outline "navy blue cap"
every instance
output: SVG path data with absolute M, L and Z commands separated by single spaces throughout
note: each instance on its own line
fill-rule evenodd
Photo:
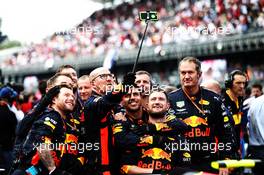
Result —
M 7 86 L 0 89 L 0 98 L 3 98 L 12 99 L 16 97 L 17 97 L 18 93 L 13 89 L 10 87 Z

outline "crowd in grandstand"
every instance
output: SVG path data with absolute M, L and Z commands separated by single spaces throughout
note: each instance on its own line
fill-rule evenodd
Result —
M 27 47 L 22 51 L 9 56 L 1 63 L 1 67 L 10 66 L 21 66 L 31 64 L 44 63 L 50 65 L 55 60 L 73 58 L 77 59 L 83 57 L 87 59 L 91 56 L 100 56 L 104 55 L 113 48 L 124 49 L 133 49 L 137 47 L 145 26 L 146 25 L 138 20 L 138 12 L 146 10 L 157 10 L 160 20 L 154 24 L 150 24 L 145 41 L 145 46 L 160 45 L 173 42 L 182 42 L 194 39 L 198 39 L 202 41 L 209 39 L 216 39 L 219 37 L 232 34 L 243 33 L 260 28 L 264 28 L 264 3 L 262 0 L 258 1 L 228 0 L 218 0 L 214 2 L 207 0 L 192 1 L 182 0 L 169 0 L 163 1 L 159 0 L 149 1 L 141 1 L 134 4 L 125 3 L 120 5 L 113 9 L 105 9 L 95 12 L 92 16 L 85 19 L 82 23 L 71 29 L 64 31 L 60 31 L 45 39 L 40 43 L 33 43 Z

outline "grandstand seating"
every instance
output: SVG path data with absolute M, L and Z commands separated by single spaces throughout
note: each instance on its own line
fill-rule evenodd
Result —
M 56 33 L 39 44 L 31 44 L 27 49 L 9 56 L 0 64 L 4 75 L 29 74 L 36 74 L 54 70 L 58 65 L 70 63 L 82 68 L 94 67 L 101 64 L 108 50 L 118 48 L 119 52 L 119 64 L 131 64 L 137 52 L 137 46 L 141 37 L 145 24 L 139 21 L 137 17 L 139 11 L 151 9 L 159 12 L 160 21 L 150 25 L 147 34 L 142 52 L 141 59 L 142 62 L 150 62 L 154 60 L 178 59 L 186 55 L 201 56 L 213 55 L 263 49 L 263 32 L 256 32 L 264 28 L 264 1 L 216 0 L 214 4 L 209 0 L 188 1 L 184 0 L 142 0 L 134 4 L 128 3 L 124 3 L 112 9 L 104 9 L 96 12 L 78 25 L 76 30 Z

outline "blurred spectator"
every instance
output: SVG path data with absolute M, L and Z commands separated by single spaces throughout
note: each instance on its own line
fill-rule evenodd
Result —
M 1 168 L 3 168 L 8 172 L 12 162 L 12 152 L 15 136 L 15 131 L 17 123 L 17 120 L 15 114 L 10 110 L 9 106 L 10 98 L 15 98 L 13 97 L 17 95 L 10 87 L 3 87 L 0 91 L 0 142 L 0 164 Z
M 257 164 L 255 168 L 253 170 L 254 174 L 259 175 L 263 174 L 264 166 L 263 167 L 264 163 L 263 164 L 264 158 L 264 134 L 263 129 L 264 123 L 263 116 L 264 112 L 263 109 L 264 99 L 264 95 L 263 95 L 253 100 L 248 113 L 249 123 L 249 158 L 254 159 L 259 159 L 263 162 L 261 164 Z
M 202 41 L 209 39 L 217 39 L 218 37 L 225 36 L 230 34 L 243 33 L 247 32 L 251 29 L 264 28 L 264 10 L 262 1 L 258 3 L 257 1 L 235 1 L 231 0 L 225 1 L 221 0 L 217 0 L 213 9 L 214 5 L 210 0 L 187 1 L 179 0 L 170 0 L 160 1 L 162 0 L 144 1 L 142 0 L 133 4 L 128 3 L 124 3 L 112 9 L 103 9 L 94 13 L 93 15 L 83 20 L 83 22 L 67 31 L 57 32 L 48 38 L 44 39 L 42 43 L 29 45 L 22 51 L 9 56 L 1 63 L 1 67 L 8 66 L 21 66 L 31 64 L 44 64 L 46 68 L 52 67 L 55 60 L 86 57 L 104 54 L 108 50 L 114 47 L 122 49 L 133 49 L 137 47 L 143 31 L 145 24 L 140 22 L 137 17 L 139 12 L 145 10 L 149 9 L 158 11 L 160 20 L 149 27 L 145 41 L 146 46 L 159 45 L 172 42 L 182 42 L 195 39 Z M 223 33 L 218 33 L 220 28 L 222 28 Z
M 24 113 L 20 110 L 21 109 L 16 106 L 18 106 L 16 102 L 16 100 L 18 97 L 18 93 L 12 88 L 8 86 L 3 87 L 0 91 L 0 95 L 1 97 L 6 99 L 8 103 L 7 103 L 10 110 L 15 114 L 17 121 L 18 122 L 19 122 L 23 119 L 24 115 Z
M 21 105 L 21 109 L 24 113 L 25 114 L 26 114 L 33 108 L 34 94 L 23 94 L 23 101 Z
M 203 87 L 214 92 L 219 95 L 221 95 L 222 89 L 220 83 L 217 81 L 212 79 L 210 80 L 202 81 L 204 82 L 200 85 Z

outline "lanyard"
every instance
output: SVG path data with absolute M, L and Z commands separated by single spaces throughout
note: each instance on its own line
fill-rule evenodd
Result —
M 197 109 L 198 111 L 204 115 L 205 115 L 205 113 L 203 109 L 203 103 L 202 105 L 202 109 L 195 103 L 183 88 L 182 89 L 184 93 L 187 97 Z M 201 96 L 201 102 L 203 100 Z M 201 93 L 202 93 L 202 92 L 201 91 Z

